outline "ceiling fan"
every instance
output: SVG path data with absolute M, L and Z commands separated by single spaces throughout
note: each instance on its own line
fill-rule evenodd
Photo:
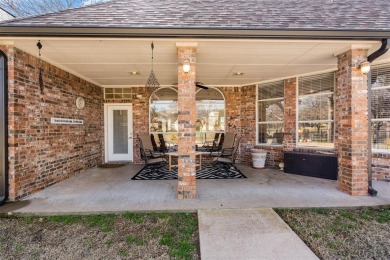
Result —
M 202 89 L 208 90 L 210 88 L 206 86 L 201 82 L 195 82 L 195 86 Z M 178 85 L 178 83 L 174 83 L 173 85 Z

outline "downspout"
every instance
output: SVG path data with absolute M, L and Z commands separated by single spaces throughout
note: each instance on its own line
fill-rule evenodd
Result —
M 8 81 L 7 76 L 8 72 L 7 65 L 7 57 L 5 53 L 0 50 L 0 152 L 0 205 L 4 204 L 8 197 L 8 133 L 8 111 L 7 106 Z
M 372 128 L 371 124 L 372 114 L 371 104 L 372 98 L 372 89 L 371 74 L 371 70 L 370 70 L 367 75 L 368 79 L 368 125 L 369 123 L 368 130 L 368 184 L 368 194 L 372 196 L 376 196 L 378 192 L 373 188 L 372 183 Z M 384 39 L 383 38 L 381 47 L 376 51 L 367 57 L 367 61 L 371 63 L 376 59 L 383 55 L 389 50 L 390 44 L 390 38 L 388 39 Z

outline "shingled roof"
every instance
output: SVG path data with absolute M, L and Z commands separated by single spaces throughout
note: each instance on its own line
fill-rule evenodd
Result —
M 31 17 L 4 22 L 0 24 L 1 27 L 16 27 L 20 26 L 39 27 L 78 27 L 143 28 L 188 28 L 219 29 L 290 30 L 345 30 L 352 31 L 359 30 L 390 31 L 390 1 L 374 0 L 252 0 L 168 0 L 161 1 L 151 0 L 114 0 L 108 2 Z

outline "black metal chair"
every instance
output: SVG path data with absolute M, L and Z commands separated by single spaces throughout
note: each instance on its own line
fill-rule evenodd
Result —
M 236 134 L 232 133 L 226 133 L 217 145 L 210 150 L 210 156 L 221 157 L 228 157 L 232 155 L 235 142 L 236 138 Z
M 163 134 L 158 134 L 158 136 L 160 144 L 160 151 L 166 153 L 164 152 L 169 152 L 170 150 L 169 143 L 165 141 Z
M 146 167 L 150 167 L 150 172 L 149 174 L 159 175 L 163 175 L 164 173 L 161 171 L 160 171 L 162 167 L 163 167 L 168 164 L 167 163 L 166 159 L 163 157 L 152 157 L 147 149 L 145 149 L 141 138 L 138 137 L 140 154 L 142 160 L 144 160 Z
M 214 158 L 213 161 L 213 166 L 219 168 L 219 171 L 215 174 L 220 176 L 222 175 L 229 176 L 230 176 L 231 171 L 230 170 L 233 166 L 234 168 L 236 158 L 237 158 L 239 146 L 240 146 L 240 142 L 242 141 L 243 137 L 237 137 L 235 141 L 231 155 L 227 156 L 219 156 Z
M 150 135 L 145 133 L 140 133 L 139 135 L 138 133 L 138 138 L 143 147 L 143 149 L 147 158 L 151 159 L 156 158 L 165 157 L 165 153 L 159 151 L 158 149 L 156 150 L 154 146 Z
M 154 134 L 150 134 L 151 141 L 152 143 L 153 149 L 155 152 L 160 151 L 160 149 L 157 145 L 157 144 L 155 140 Z

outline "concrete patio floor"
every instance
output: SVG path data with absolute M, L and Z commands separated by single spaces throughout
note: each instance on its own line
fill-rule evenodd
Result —
M 177 200 L 177 180 L 153 180 L 145 181 L 130 179 L 144 166 L 140 165 L 127 165 L 120 168 L 109 169 L 105 168 L 93 168 L 15 203 L 8 203 L 0 207 L 0 212 L 17 212 L 47 214 L 64 213 L 111 212 L 122 211 L 195 211 L 199 209 L 254 208 L 299 207 L 346 207 L 355 206 L 390 205 L 390 182 L 374 181 L 373 186 L 379 192 L 377 197 L 361 196 L 355 198 L 337 190 L 337 182 L 328 180 L 289 174 L 273 169 L 254 169 L 247 165 L 238 165 L 239 169 L 248 177 L 247 179 L 209 180 L 197 180 L 198 198 L 194 200 Z

